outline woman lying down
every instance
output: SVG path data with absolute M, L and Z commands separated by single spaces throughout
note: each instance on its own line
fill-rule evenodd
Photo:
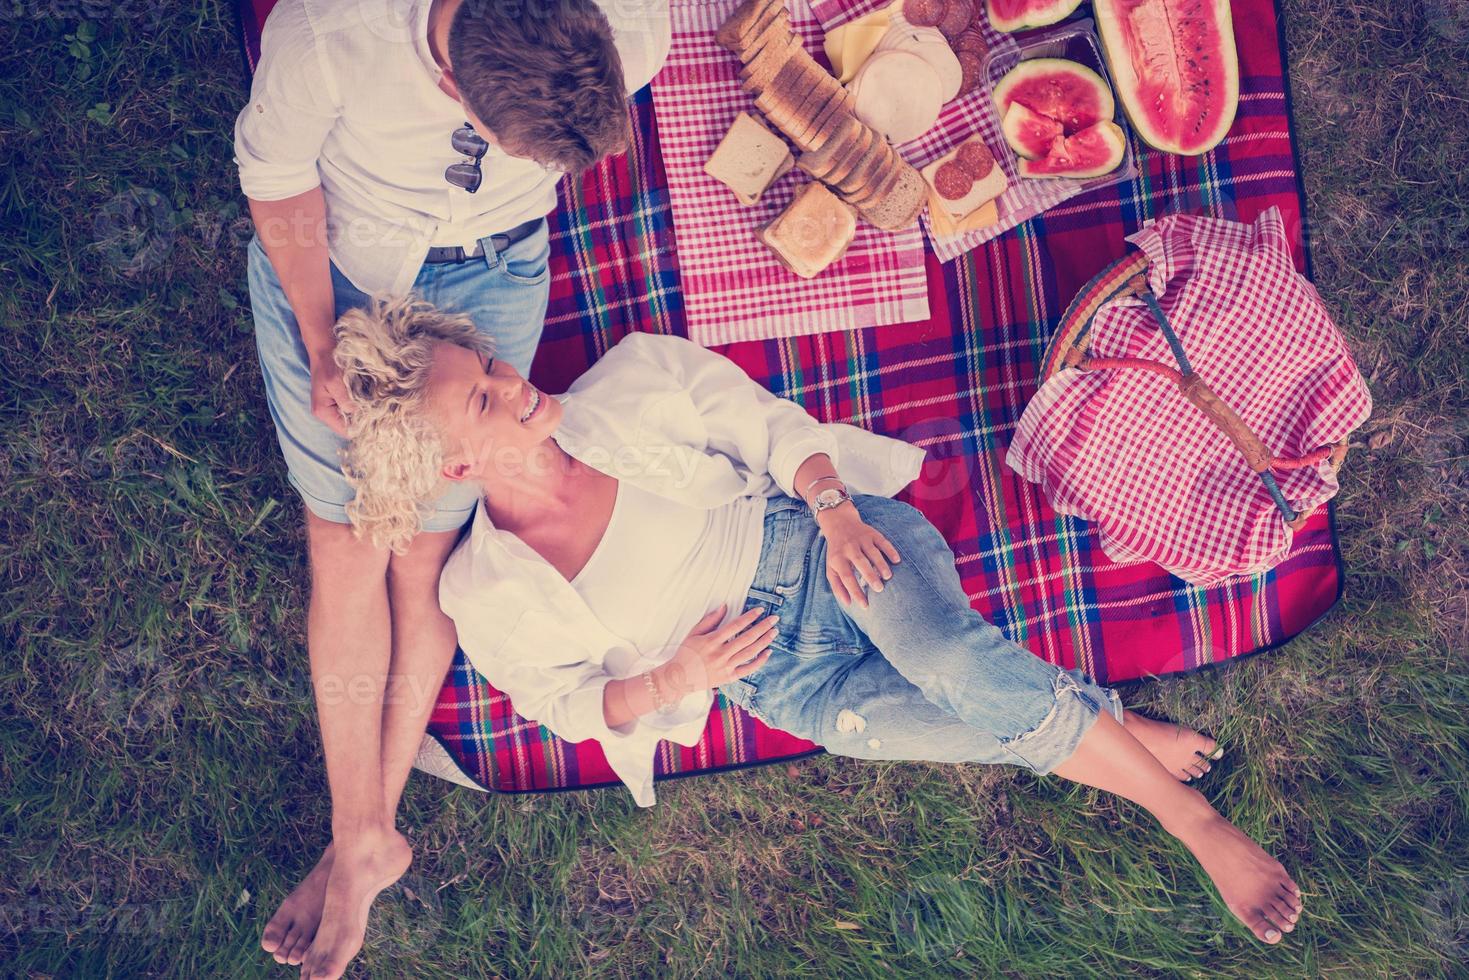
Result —
M 851 426 L 817 423 L 801 407 L 773 396 L 726 359 L 680 338 L 628 335 L 560 398 L 544 395 L 495 357 L 470 322 L 420 303 L 402 302 L 348 315 L 338 326 L 337 358 L 355 401 L 346 469 L 358 492 L 351 519 L 382 546 L 405 546 L 441 479 L 478 481 L 484 493 L 471 529 L 443 570 L 440 599 L 471 662 L 518 710 L 570 742 L 595 739 L 640 806 L 653 805 L 653 759 L 659 739 L 697 744 L 716 688 L 765 722 L 843 755 L 866 759 L 1017 765 L 1118 794 L 1144 807 L 1199 860 L 1231 911 L 1262 941 L 1275 944 L 1298 920 L 1303 900 L 1288 872 L 1184 783 L 1207 772 L 1219 752 L 1208 737 L 1123 710 L 1116 693 L 1034 657 L 971 609 L 946 542 L 918 510 L 889 498 L 918 476 L 922 450 Z

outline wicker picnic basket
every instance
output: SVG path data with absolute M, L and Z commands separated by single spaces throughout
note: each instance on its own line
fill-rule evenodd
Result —
M 1184 397 L 1222 431 L 1239 450 L 1248 466 L 1259 476 L 1288 527 L 1298 531 L 1307 520 L 1307 513 L 1296 513 L 1281 493 L 1273 473 L 1316 465 L 1325 459 L 1335 472 L 1348 452 L 1346 439 L 1297 457 L 1276 456 L 1233 410 L 1212 391 L 1203 378 L 1194 373 L 1177 334 L 1148 286 L 1149 260 L 1143 252 L 1134 249 L 1105 268 L 1081 289 L 1068 307 L 1042 358 L 1040 380 L 1042 384 L 1063 370 L 1143 370 L 1171 379 Z M 1091 325 L 1098 311 L 1111 300 L 1128 296 L 1141 298 L 1154 316 L 1177 361 L 1177 367 L 1141 358 L 1103 358 L 1090 355 Z

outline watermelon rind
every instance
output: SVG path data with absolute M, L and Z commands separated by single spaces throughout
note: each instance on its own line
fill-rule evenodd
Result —
M 1183 156 L 1198 156 L 1214 148 L 1226 137 L 1236 117 L 1239 93 L 1239 65 L 1229 0 L 1145 0 L 1141 5 L 1135 0 L 1094 0 L 1094 11 L 1106 61 L 1125 112 L 1138 136 L 1147 144 L 1162 151 Z M 1187 6 L 1195 10 L 1211 10 L 1219 41 L 1218 48 L 1210 52 L 1225 68 L 1222 93 L 1223 109 L 1215 126 L 1192 145 L 1184 146 L 1181 140 L 1159 131 L 1150 117 L 1141 95 L 1141 83 L 1129 52 L 1123 23 L 1127 9 L 1144 5 L 1162 10 L 1172 7 Z M 1181 11 L 1173 11 L 1172 23 L 1179 22 Z
M 1009 107 L 1014 90 L 1025 83 L 1035 81 L 1054 74 L 1068 75 L 1094 91 L 1098 104 L 1094 119 L 1089 118 L 1082 126 L 1072 127 L 1073 131 L 1090 125 L 1097 121 L 1113 119 L 1115 112 L 1115 102 L 1110 86 L 1097 72 L 1086 66 L 1070 60 L 1057 58 L 1035 58 L 1019 62 L 996 83 L 992 95 L 994 104 L 1002 120 Z M 1029 106 L 1037 111 L 1043 111 L 1034 106 Z
M 1088 141 L 1093 134 L 1106 148 L 1109 154 L 1099 162 L 1090 166 L 1061 170 L 1045 170 L 1049 157 L 1033 160 L 1023 159 L 1019 161 L 1018 172 L 1021 177 L 1036 179 L 1064 178 L 1083 179 L 1100 176 L 1113 172 L 1122 162 L 1126 149 L 1126 137 L 1122 129 L 1111 120 L 1103 120 L 1083 131 L 1065 139 L 1068 144 L 1074 141 Z
M 1008 33 L 1057 23 L 1072 14 L 1080 4 L 1081 0 L 1019 0 L 986 0 L 987 13 L 992 26 L 998 31 Z M 1009 14 L 1002 12 L 1001 7 L 1018 9 Z

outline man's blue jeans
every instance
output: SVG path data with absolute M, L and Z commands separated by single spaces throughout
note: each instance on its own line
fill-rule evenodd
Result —
M 774 498 L 767 507 L 761 560 L 748 600 L 782 617 L 768 662 L 747 678 L 721 686 L 721 691 L 769 725 L 816 742 L 836 754 L 868 759 L 1016 764 L 1044 774 L 1068 759 L 1104 707 L 1122 721 L 1122 704 L 1114 691 L 1097 686 L 1078 671 L 1064 671 L 1018 646 L 971 609 L 954 566 L 954 556 L 939 532 L 913 507 L 878 496 L 858 496 L 855 501 L 864 520 L 885 535 L 902 555 L 883 591 L 867 590 L 869 608 L 841 606 L 826 580 L 826 544 L 804 503 L 788 498 Z
M 274 270 L 257 238 L 252 240 L 248 254 L 248 277 L 259 358 L 267 400 L 292 485 L 314 515 L 335 523 L 349 523 L 345 508 L 355 494 L 341 472 L 340 453 L 346 442 L 310 412 L 310 366 L 297 324 Z M 543 329 L 549 293 L 549 243 L 545 220 L 536 232 L 496 254 L 490 240 L 485 238 L 486 256 L 456 264 L 423 265 L 415 281 L 412 292 L 446 312 L 469 315 L 480 332 L 495 340 L 496 355 L 527 376 Z M 450 531 L 464 526 L 478 500 L 478 487 L 469 481 L 451 484 L 424 521 L 424 531 Z M 370 298 L 356 287 L 333 265 L 331 269 L 337 315 L 367 306 Z

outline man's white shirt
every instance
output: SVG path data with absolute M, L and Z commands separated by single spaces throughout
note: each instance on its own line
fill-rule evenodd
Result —
M 465 123 L 462 107 L 438 86 L 441 73 L 430 52 L 427 34 L 431 0 L 281 0 L 267 19 L 249 103 L 237 118 L 234 149 L 244 195 L 260 201 L 282 200 L 321 186 L 326 200 L 330 252 L 335 265 L 363 292 L 408 293 L 430 246 L 471 246 L 482 237 L 507 230 L 553 210 L 560 172 L 491 148 L 482 160 L 484 182 L 474 195 L 447 183 L 444 168 L 467 159 L 450 147 L 450 134 Z M 666 59 L 670 43 L 669 0 L 597 0 L 612 26 L 629 94 L 647 84 Z

